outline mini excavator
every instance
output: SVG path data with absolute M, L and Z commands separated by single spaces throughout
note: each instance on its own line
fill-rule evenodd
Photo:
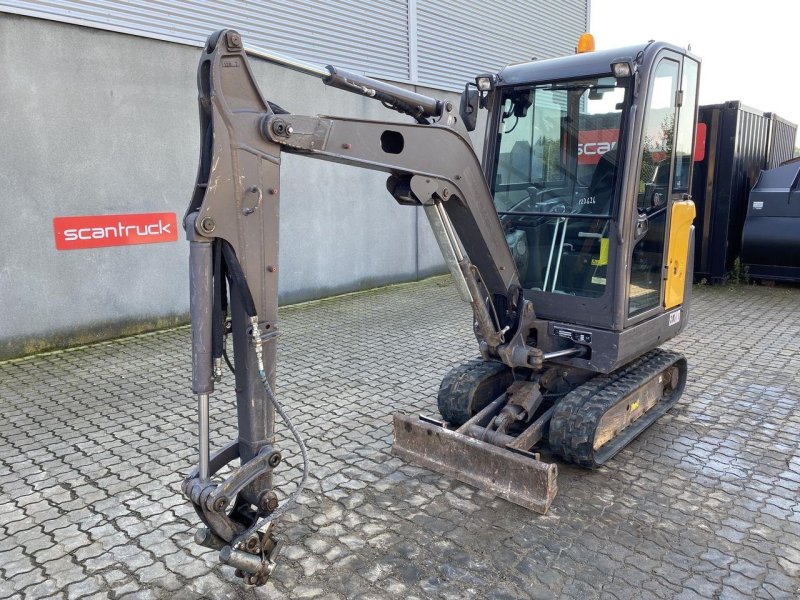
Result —
M 223 29 L 209 37 L 198 66 L 201 154 L 195 190 L 183 222 L 190 245 L 193 390 L 199 404 L 199 462 L 182 487 L 204 525 L 195 535 L 197 543 L 219 550 L 219 559 L 252 585 L 264 584 L 274 569 L 279 546 L 272 524 L 298 497 L 309 473 L 305 445 L 274 394 L 277 338 L 279 182 L 282 152 L 386 172 L 388 194 L 401 205 L 423 208 L 461 298 L 471 305 L 480 356 L 445 375 L 437 396 L 441 419 L 396 414 L 393 453 L 405 460 L 475 486 L 514 503 L 544 514 L 557 492 L 557 463 L 544 461 L 541 455 L 592 469 L 607 462 L 678 401 L 686 383 L 687 365 L 684 356 L 657 348 L 687 326 L 692 276 L 695 208 L 689 195 L 696 122 L 699 60 L 678 47 L 660 42 L 510 65 L 496 73 L 480 75 L 466 85 L 459 106 L 331 66 L 324 69 L 245 46 L 238 32 Z M 264 99 L 248 63 L 248 54 L 321 79 L 326 85 L 380 101 L 387 108 L 411 117 L 408 122 L 296 115 Z M 209 448 L 209 396 L 222 375 L 223 359 L 235 374 L 239 437 L 212 453 Z M 289 497 L 278 498 L 271 476 L 283 459 L 273 430 L 277 412 L 301 449 L 303 479 Z M 487 127 L 482 162 L 469 139 L 481 109 L 487 112 Z M 228 334 L 233 338 L 233 366 L 226 351 Z

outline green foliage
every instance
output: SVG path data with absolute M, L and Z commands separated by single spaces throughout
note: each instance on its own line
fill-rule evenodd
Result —
M 661 161 L 656 161 L 653 155 L 662 155 L 671 156 L 674 142 L 674 114 L 670 113 L 662 121 L 659 126 L 659 131 L 657 136 L 645 134 L 643 142 L 643 148 L 639 187 L 639 193 L 645 192 L 645 185 L 653 181 L 656 167 Z
M 555 181 L 561 179 L 562 160 L 561 157 L 561 145 L 558 139 L 551 139 L 543 136 L 537 142 L 538 149 L 534 152 L 542 157 L 543 169 L 543 175 L 542 179 L 545 181 Z
M 749 284 L 750 280 L 749 275 L 749 266 L 741 262 L 741 258 L 737 257 L 735 260 L 732 268 L 728 275 L 728 281 L 732 284 Z

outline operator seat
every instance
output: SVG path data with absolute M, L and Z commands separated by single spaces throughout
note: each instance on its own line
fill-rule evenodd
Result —
M 606 215 L 610 213 L 611 203 L 614 193 L 616 179 L 617 149 L 614 148 L 602 155 L 595 169 L 590 183 L 587 190 L 586 197 L 590 198 L 594 197 L 594 204 L 585 204 L 580 212 L 591 214 Z
M 532 151 L 530 143 L 526 140 L 521 140 L 515 142 L 510 151 L 508 171 L 509 178 L 507 182 L 512 183 L 530 180 L 531 158 Z
M 606 229 L 609 223 L 608 219 L 570 219 L 565 238 L 574 249 L 562 255 L 562 268 L 559 272 L 558 287 L 563 292 L 594 296 L 601 294 L 605 286 L 606 268 L 605 263 L 600 263 L 601 253 L 601 237 L 607 237 Z M 577 213 L 584 215 L 609 215 L 614 194 L 616 178 L 617 152 L 615 148 L 601 155 L 584 197 L 588 201 L 577 206 Z M 596 283 L 602 279 L 602 284 Z

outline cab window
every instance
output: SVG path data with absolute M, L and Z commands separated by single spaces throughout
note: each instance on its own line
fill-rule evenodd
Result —
M 639 176 L 639 186 L 637 199 L 638 225 L 644 233 L 633 247 L 630 263 L 630 277 L 628 289 L 628 315 L 635 316 L 658 306 L 661 301 L 665 240 L 668 222 L 668 209 L 675 151 L 676 103 L 678 88 L 680 64 L 675 60 L 664 58 L 658 63 L 651 82 L 649 99 L 645 112 Z
M 629 89 L 610 75 L 596 78 L 501 90 L 502 109 L 497 127 L 494 179 L 492 183 L 494 201 L 524 287 L 555 293 L 593 297 L 601 296 L 607 286 L 606 270 L 609 258 L 609 218 L 615 205 L 617 182 L 617 154 Z

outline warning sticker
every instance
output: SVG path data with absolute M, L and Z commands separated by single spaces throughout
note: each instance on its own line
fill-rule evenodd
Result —
M 589 332 L 585 332 L 559 326 L 554 326 L 554 334 L 560 337 L 569 339 L 577 343 L 587 344 L 591 344 L 592 340 L 592 334 Z

